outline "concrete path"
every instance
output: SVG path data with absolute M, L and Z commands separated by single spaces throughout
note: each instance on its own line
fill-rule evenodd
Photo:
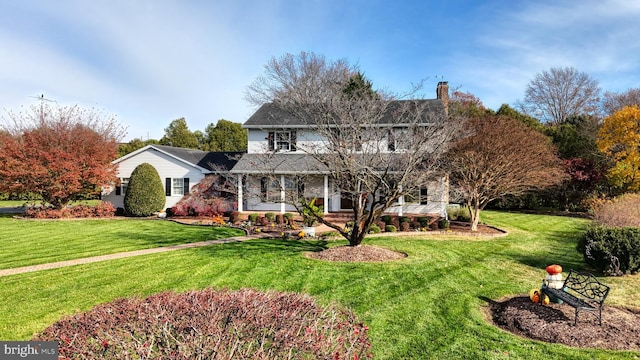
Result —
M 244 241 L 253 239 L 270 237 L 269 235 L 262 234 L 258 235 L 241 236 L 223 239 L 213 240 L 184 244 L 155 248 L 132 251 L 97 256 L 50 263 L 0 270 L 0 277 L 51 269 L 111 260 L 150 254 L 172 251 L 191 248 L 202 247 L 210 245 Z

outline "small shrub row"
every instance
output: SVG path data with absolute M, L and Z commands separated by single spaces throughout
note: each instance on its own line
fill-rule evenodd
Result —
M 637 273 L 640 269 L 640 229 L 628 227 L 613 227 L 593 226 L 587 230 L 579 242 L 577 248 L 583 255 L 586 262 L 601 272 L 606 275 L 617 276 L 627 273 Z
M 333 305 L 319 306 L 311 296 L 292 293 L 260 292 L 250 289 L 235 291 L 206 289 L 178 294 L 171 292 L 156 294 L 145 299 L 137 298 L 122 299 L 94 307 L 91 311 L 74 315 L 56 322 L 35 337 L 34 341 L 60 341 L 59 354 L 61 359 L 82 358 L 129 359 L 194 359 L 198 358 L 279 359 L 360 359 L 372 357 L 367 333 L 368 327 L 359 322 L 353 312 Z
M 29 208 L 25 211 L 25 216 L 38 219 L 48 219 L 71 218 L 94 218 L 113 217 L 117 211 L 111 202 L 102 202 L 95 206 L 83 205 L 79 205 L 71 207 L 65 207 L 60 209 L 56 209 L 51 207 Z

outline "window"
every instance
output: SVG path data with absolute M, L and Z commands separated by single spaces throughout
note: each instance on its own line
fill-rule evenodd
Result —
M 388 140 L 387 145 L 388 151 L 392 151 L 405 150 L 408 148 L 408 142 L 410 141 L 408 137 L 408 129 L 393 129 L 388 132 Z
M 281 200 L 280 187 L 280 183 L 276 179 L 271 180 L 266 177 L 261 177 L 261 192 L 263 200 L 268 203 L 279 203 Z
M 126 193 L 127 188 L 128 186 L 129 178 L 120 178 L 120 186 L 117 186 L 115 190 L 116 190 L 116 195 L 120 195 L 124 196 Z
M 275 131 L 273 132 L 269 132 L 268 137 L 268 147 L 269 151 L 297 151 L 296 144 L 297 141 L 296 136 L 296 131 Z
M 184 179 L 180 178 L 176 178 L 172 179 L 172 195 L 184 195 Z
M 426 205 L 428 202 L 428 189 L 426 188 L 420 188 L 419 190 L 412 193 L 408 193 L 404 195 L 404 202 L 408 204 L 415 204 Z
M 165 178 L 165 196 L 180 196 L 189 194 L 189 178 Z

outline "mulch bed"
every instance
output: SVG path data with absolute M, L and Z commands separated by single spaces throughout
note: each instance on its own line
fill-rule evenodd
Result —
M 311 252 L 306 254 L 307 257 L 320 260 L 343 262 L 376 262 L 396 260 L 406 258 L 407 254 L 402 253 L 375 246 L 366 245 L 354 246 L 356 247 L 346 246 L 333 247 L 319 252 Z
M 581 348 L 595 348 L 613 350 L 640 350 L 640 309 L 631 309 L 604 304 L 601 327 L 596 316 L 585 311 L 580 312 L 577 326 L 574 326 L 575 309 L 569 305 L 552 303 L 548 305 L 542 305 L 531 301 L 528 296 L 517 296 L 499 301 L 490 301 L 486 309 L 486 315 L 493 324 L 509 332 L 526 338 Z

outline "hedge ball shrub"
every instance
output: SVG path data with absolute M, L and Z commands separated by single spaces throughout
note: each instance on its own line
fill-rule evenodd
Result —
M 150 163 L 142 163 L 135 168 L 130 177 L 124 200 L 124 207 L 126 214 L 133 216 L 149 216 L 162 210 L 165 204 L 165 191 L 163 183 L 156 169 Z
M 386 225 L 385 228 L 385 232 L 396 232 L 397 230 L 396 226 L 392 225 Z

